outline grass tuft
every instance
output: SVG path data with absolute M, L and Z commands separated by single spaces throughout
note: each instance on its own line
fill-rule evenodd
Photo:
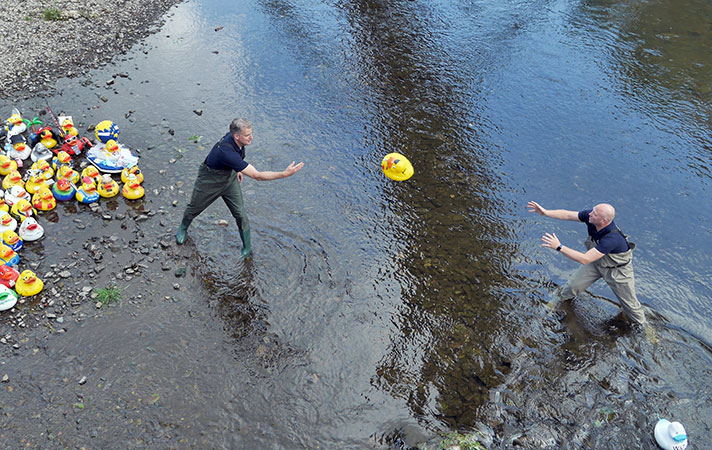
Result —
M 43 17 L 45 21 L 57 21 L 61 20 L 61 12 L 58 8 L 52 7 L 45 9 L 42 13 L 42 17 Z
M 103 288 L 96 289 L 95 291 L 97 300 L 105 304 L 109 304 L 114 303 L 121 300 L 121 296 L 122 290 L 114 285 L 110 285 Z

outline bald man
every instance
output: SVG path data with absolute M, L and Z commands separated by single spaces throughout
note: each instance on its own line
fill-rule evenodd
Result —
M 592 210 L 572 211 L 559 209 L 553 210 L 546 209 L 534 201 L 530 201 L 527 205 L 528 211 L 556 219 L 584 222 L 588 228 L 588 237 L 585 243 L 587 251 L 584 253 L 562 245 L 555 233 L 547 233 L 542 236 L 542 246 L 557 250 L 569 258 L 581 264 L 559 293 L 560 300 L 570 300 L 588 288 L 598 279 L 603 278 L 613 291 L 625 313 L 632 321 L 641 325 L 645 325 L 645 317 L 641 305 L 636 297 L 632 255 L 635 244 L 628 242 L 626 237 L 614 223 L 615 209 L 609 204 L 602 203 L 595 206 Z

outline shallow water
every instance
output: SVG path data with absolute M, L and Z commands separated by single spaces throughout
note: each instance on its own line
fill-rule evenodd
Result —
M 40 111 L 48 101 L 54 110 L 70 113 L 82 127 L 109 118 L 121 126 L 121 142 L 140 151 L 147 195 L 141 202 L 117 200 L 103 208 L 126 218 L 107 221 L 80 205 L 61 208 L 47 227 L 50 236 L 33 247 L 27 261 L 63 265 L 76 258 L 91 260 L 85 244 L 107 234 L 116 237 L 101 261 L 107 268 L 94 277 L 63 282 L 78 287 L 118 283 L 126 302 L 79 321 L 67 313 L 67 333 L 26 332 L 26 342 L 5 356 L 13 390 L 2 390 L 4 442 L 105 448 L 121 441 L 128 447 L 275 448 L 404 448 L 438 440 L 441 433 L 479 429 L 489 446 L 600 448 L 604 446 L 653 447 L 652 430 L 658 415 L 683 422 L 694 446 L 709 446 L 712 325 L 709 192 L 712 173 L 710 122 L 711 5 L 700 1 L 642 3 L 549 1 L 527 2 L 360 2 L 252 1 L 237 9 L 227 1 L 189 1 L 174 8 L 161 31 L 109 66 L 80 78 L 58 80 L 59 94 L 19 101 L 22 111 Z M 552 208 L 581 209 L 606 200 L 618 208 L 616 222 L 638 245 L 635 262 L 639 298 L 647 305 L 660 342 L 648 344 L 617 319 L 611 291 L 599 282 L 588 295 L 567 306 L 562 321 L 541 306 L 575 268 L 575 263 L 539 246 L 542 233 L 553 230 L 567 246 L 583 248 L 584 226 L 554 221 L 525 212 L 528 199 Z M 253 233 L 253 258 L 239 261 L 239 235 L 220 201 L 194 221 L 186 246 L 174 246 L 172 235 L 188 200 L 198 165 L 235 115 L 252 119 L 255 137 L 246 159 L 261 170 L 281 170 L 294 160 L 305 162 L 305 169 L 290 179 L 261 183 L 248 179 L 242 184 Z M 391 182 L 379 170 L 382 156 L 394 150 L 405 154 L 415 166 L 415 176 L 406 182 Z M 187 267 L 185 279 L 173 276 L 179 267 Z M 140 274 L 127 280 L 127 266 Z

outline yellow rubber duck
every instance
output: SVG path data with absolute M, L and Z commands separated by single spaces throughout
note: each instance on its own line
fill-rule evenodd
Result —
M 77 183 L 80 178 L 80 174 L 76 171 L 72 169 L 69 165 L 63 165 L 58 168 L 56 175 L 58 181 L 61 178 L 67 179 L 72 183 Z
M 384 173 L 387 177 L 397 181 L 403 181 L 409 179 L 414 173 L 413 167 L 406 157 L 398 153 L 390 153 L 383 158 L 381 166 Z
M 129 174 L 134 174 L 138 182 L 142 184 L 144 177 L 141 171 L 136 164 L 131 166 L 124 168 L 121 173 L 121 181 L 126 184 Z
M 10 210 L 10 214 L 20 222 L 24 221 L 27 218 L 36 216 L 36 211 L 28 200 L 24 199 L 20 199 L 14 204 Z
M 46 180 L 42 171 L 36 169 L 32 169 L 27 172 L 27 174 L 29 177 L 25 184 L 25 190 L 30 194 L 34 194 L 40 187 L 47 186 Z
M 27 128 L 23 121 L 22 117 L 17 109 L 13 108 L 13 112 L 10 117 L 6 120 L 7 130 L 9 131 L 13 131 L 17 133 L 23 133 Z
M 9 205 L 5 202 L 4 195 L 4 191 L 0 190 L 0 212 L 9 212 Z
M 120 190 L 119 184 L 108 174 L 104 174 L 101 178 L 96 189 L 101 197 L 108 198 L 116 196 Z
M 111 139 L 106 142 L 104 149 L 102 150 L 105 155 L 106 156 L 112 158 L 116 158 L 119 156 L 120 152 L 120 148 L 118 144 L 115 140 Z
M 24 187 L 24 182 L 21 175 L 17 170 L 13 170 L 5 176 L 2 182 L 2 188 L 6 190 L 13 186 L 19 186 Z
M 51 130 L 48 126 L 40 130 L 40 141 L 46 148 L 51 149 L 55 147 L 58 143 L 56 139 L 55 139 Z
M 63 151 L 59 151 L 56 156 L 52 158 L 52 162 L 51 167 L 56 172 L 60 166 L 65 165 L 71 165 L 72 162 L 71 157 L 67 152 Z
M 16 252 L 20 250 L 23 246 L 23 242 L 17 233 L 11 230 L 7 230 L 2 233 L 2 242 L 6 245 L 11 248 Z
M 63 130 L 66 135 L 71 135 L 76 136 L 78 135 L 78 131 L 74 126 L 73 119 L 69 117 L 65 117 L 62 121 L 61 125 Z
M 98 183 L 101 177 L 100 173 L 96 167 L 92 165 L 89 165 L 83 169 L 81 173 L 81 177 L 89 177 L 93 179 L 95 183 Z
M 46 211 L 54 209 L 56 207 L 57 201 L 54 196 L 51 190 L 46 186 L 44 186 L 39 188 L 32 198 L 32 204 L 37 210 Z
M 47 160 L 39 160 L 32 164 L 30 170 L 38 170 L 42 171 L 43 175 L 46 180 L 51 180 L 54 175 L 54 171 Z
M 8 175 L 11 171 L 15 171 L 18 169 L 17 162 L 10 158 L 6 155 L 0 153 L 0 175 L 4 176 Z
M 20 260 L 19 255 L 10 247 L 3 243 L 0 243 L 0 264 L 4 264 L 9 266 L 13 266 L 18 264 Z
M 9 213 L 5 212 L 0 212 L 0 232 L 4 232 L 6 230 L 10 230 L 14 231 L 17 227 L 17 222 Z
M 15 286 L 15 290 L 19 295 L 27 297 L 35 295 L 42 291 L 44 285 L 42 280 L 41 280 L 30 270 L 24 270 L 17 279 Z
M 89 177 L 82 177 L 82 185 L 76 190 L 75 196 L 78 201 L 82 203 L 91 203 L 97 201 L 99 198 L 99 193 L 97 192 L 97 188 L 94 180 Z
M 130 199 L 138 199 L 144 196 L 145 192 L 143 188 L 138 181 L 136 176 L 132 174 L 129 174 L 127 181 L 122 188 L 122 194 L 125 198 Z

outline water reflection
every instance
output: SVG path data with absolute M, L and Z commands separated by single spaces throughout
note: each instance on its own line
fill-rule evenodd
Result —
M 674 122 L 694 141 L 694 150 L 687 159 L 687 168 L 697 175 L 708 180 L 712 178 L 712 148 L 707 131 L 712 119 L 710 107 L 712 100 L 712 71 L 708 70 L 712 62 L 712 31 L 709 26 L 709 18 L 712 14 L 712 3 L 704 0 L 687 0 L 683 2 L 664 0 L 657 0 L 648 2 L 631 4 L 612 1 L 593 1 L 582 4 L 579 18 L 588 21 L 584 25 L 601 38 L 603 44 L 609 49 L 612 66 L 617 72 L 616 77 L 627 100 L 648 114 L 656 115 L 666 124 Z M 698 129 L 699 125 L 705 125 L 705 129 Z
M 427 423 L 434 416 L 450 427 L 473 425 L 478 406 L 486 401 L 488 388 L 501 382 L 509 368 L 494 342 L 503 329 L 515 325 L 504 320 L 510 299 L 503 292 L 517 283 L 510 279 L 510 265 L 516 249 L 507 242 L 513 235 L 502 215 L 502 204 L 497 199 L 497 178 L 492 169 L 486 138 L 473 131 L 483 124 L 463 122 L 472 113 L 462 107 L 468 103 L 461 86 L 468 81 L 469 74 L 454 72 L 431 30 L 436 27 L 414 2 L 358 2 L 340 1 L 338 6 L 343 9 L 353 37 L 351 49 L 358 62 L 356 79 L 368 88 L 372 119 L 367 133 L 371 159 L 376 159 L 385 148 L 404 152 L 418 169 L 411 182 L 384 185 L 384 205 L 389 217 L 374 234 L 374 240 L 385 236 L 392 260 L 379 270 L 379 277 L 396 279 L 400 286 L 402 304 L 392 321 L 397 328 L 392 335 L 390 349 L 378 365 L 372 383 L 379 388 L 405 400 L 415 416 Z

